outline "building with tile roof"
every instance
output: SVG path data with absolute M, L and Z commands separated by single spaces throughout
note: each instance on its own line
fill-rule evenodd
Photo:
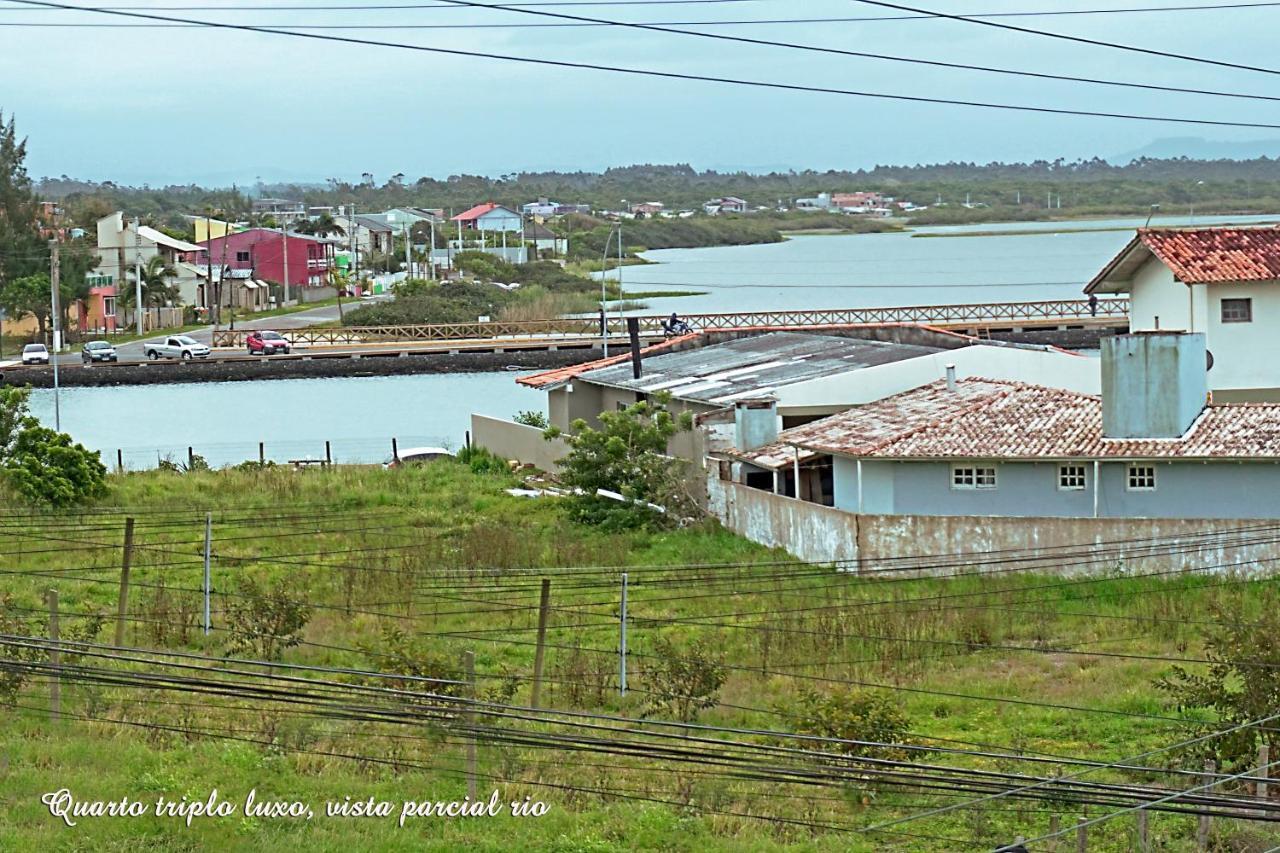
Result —
M 1280 403 L 1206 403 L 1202 335 L 1164 334 L 1118 336 L 1103 343 L 1103 395 L 1000 379 L 951 377 L 782 432 L 757 446 L 736 446 L 719 454 L 739 466 L 734 480 L 793 497 L 800 482 L 800 498 L 854 512 L 895 515 L 1196 518 L 1280 518 Z
M 461 227 L 482 231 L 498 231 L 517 232 L 521 230 L 523 219 L 520 213 L 495 203 L 491 202 L 477 205 L 452 217 L 450 221 L 457 223 Z
M 1280 226 L 1139 229 L 1129 244 L 1096 275 L 1085 289 L 1089 294 L 1130 294 L 1130 327 L 1132 331 L 1177 330 L 1205 333 L 1211 360 L 1208 384 L 1220 401 L 1280 401 L 1280 336 L 1273 333 L 1271 323 L 1280 323 Z

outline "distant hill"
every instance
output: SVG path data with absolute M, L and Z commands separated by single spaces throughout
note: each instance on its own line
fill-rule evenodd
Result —
M 1280 158 L 1280 139 L 1241 141 L 1208 140 L 1198 137 L 1171 137 L 1156 140 L 1143 147 L 1107 158 L 1113 164 L 1124 165 L 1141 158 L 1156 159 L 1167 159 L 1186 158 L 1196 160 L 1250 160 L 1263 157 Z

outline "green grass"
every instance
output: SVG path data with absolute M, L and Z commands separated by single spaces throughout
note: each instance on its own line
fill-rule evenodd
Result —
M 556 500 L 507 496 L 515 477 L 473 474 L 458 463 L 444 462 L 420 468 L 238 471 L 112 476 L 110 494 L 86 516 L 0 514 L 0 538 L 15 606 L 39 612 L 44 589 L 58 588 L 65 634 L 84 622 L 74 614 L 114 611 L 116 592 L 122 507 L 139 519 L 131 609 L 126 645 L 221 655 L 227 635 L 193 629 L 200 579 L 204 512 L 214 513 L 214 625 L 218 628 L 241 575 L 282 580 L 317 607 L 288 663 L 369 669 L 383 661 L 357 649 L 387 652 L 381 629 L 398 624 L 429 654 L 448 662 L 474 650 L 482 686 L 531 673 L 538 577 L 553 578 L 544 706 L 641 717 L 655 676 L 648 656 L 661 635 L 683 650 L 708 649 L 732 666 L 715 704 L 696 717 L 708 725 L 789 730 L 799 693 L 845 680 L 881 686 L 900 702 L 915 742 L 1118 760 L 1185 737 L 1187 728 L 1123 714 L 1178 715 L 1150 684 L 1169 663 L 1051 649 L 1195 658 L 1214 604 L 1259 608 L 1265 580 L 1190 575 L 1153 579 L 1110 574 L 1068 579 L 1022 573 L 940 578 L 863 577 L 776 564 L 786 558 L 706 523 L 672 531 L 610 533 L 570 523 Z M 42 792 L 68 786 L 81 797 L 204 794 L 212 787 L 237 800 L 250 790 L 319 803 L 346 795 L 393 800 L 461 797 L 459 744 L 439 740 L 407 741 L 380 725 L 295 717 L 270 704 L 242 711 L 231 700 L 170 695 L 188 707 L 147 705 L 132 688 L 70 685 L 63 692 L 64 711 L 137 723 L 228 728 L 272 747 L 98 722 L 46 720 L 43 684 L 22 691 L 19 709 L 1 712 L 0 849 L 503 850 L 795 850 L 956 849 L 955 843 L 889 836 L 847 835 L 717 814 L 748 811 L 863 827 L 950 802 L 923 791 L 870 785 L 846 791 L 697 775 L 686 764 L 656 765 L 645 759 L 481 745 L 480 773 L 506 777 L 503 793 L 546 800 L 553 810 L 541 820 L 421 821 L 402 831 L 392 819 L 287 821 L 202 820 L 189 829 L 156 817 L 90 821 L 74 831 L 55 825 L 38 801 Z M 1110 809 L 1011 801 L 942 815 L 901 827 L 924 837 L 964 839 L 984 849 L 1046 831 L 1049 814 L 1099 816 Z M 632 691 L 623 699 L 613 683 L 616 659 L 577 655 L 573 648 L 616 648 L 618 573 L 628 571 Z M 1192 820 L 1155 814 L 1151 828 L 1168 850 L 1192 850 Z M 1129 850 L 1132 819 L 1118 819 L 1092 829 L 1090 850 Z M 685 805 L 647 803 L 547 786 L 632 789 Z M 1028 772 L 1013 760 L 931 755 L 931 762 Z M 399 769 L 314 753 L 329 751 L 391 756 L 413 766 Z M 1219 819 L 1219 838 L 1264 838 L 1271 847 L 1280 837 Z M 1020 703 L 1016 700 L 1119 712 L 1114 715 Z M 1087 779 L 1142 781 L 1109 769 Z M 603 575 L 576 575 L 571 568 L 615 566 Z M 520 680 L 511 701 L 527 703 L 529 682 Z M 690 566 L 665 579 L 650 567 Z

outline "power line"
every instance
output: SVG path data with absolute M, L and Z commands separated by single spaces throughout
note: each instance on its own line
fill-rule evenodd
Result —
M 214 29 L 285 36 L 294 38 L 363 46 L 380 47 L 443 55 L 469 57 L 577 70 L 589 70 L 681 81 L 705 82 L 782 91 L 835 95 L 912 103 L 966 107 L 1041 114 L 1192 125 L 1280 130 L 1280 124 L 1229 121 L 1075 109 L 875 92 L 828 87 L 619 66 L 439 47 L 249 25 L 77 6 L 40 0 L 3 0 L 28 6 L 90 12 L 121 17 L 191 24 Z
M 1161 57 L 1221 67 L 1271 74 L 1280 74 L 1280 70 L 1194 56 L 1052 32 L 935 11 L 876 0 L 852 0 L 861 4 L 909 12 L 929 17 L 951 20 L 1060 40 Z

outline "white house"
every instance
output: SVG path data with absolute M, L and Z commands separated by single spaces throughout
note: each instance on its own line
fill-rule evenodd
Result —
M 521 230 L 523 219 L 521 214 L 503 206 L 493 203 L 485 203 L 471 208 L 453 217 L 451 221 L 458 223 L 460 227 L 472 228 L 480 231 L 517 232 Z
M 1130 296 L 1130 327 L 1132 331 L 1173 330 L 1203 333 L 1206 337 L 1209 364 L 1208 385 L 1216 401 L 1280 401 L 1280 338 L 1272 321 L 1280 321 L 1280 227 L 1140 228 L 1134 238 L 1084 289 L 1091 294 L 1125 293 Z
M 122 212 L 118 211 L 98 220 L 96 252 L 101 259 L 95 274 L 110 276 L 122 287 L 130 286 L 132 272 L 137 264 L 145 265 L 151 257 L 158 255 L 179 274 L 170 282 L 178 288 L 181 303 L 188 305 L 198 305 L 198 278 L 194 272 L 181 264 L 186 254 L 203 251 L 201 246 L 171 237 L 158 230 L 145 225 L 135 226 L 133 220 L 126 220 Z

